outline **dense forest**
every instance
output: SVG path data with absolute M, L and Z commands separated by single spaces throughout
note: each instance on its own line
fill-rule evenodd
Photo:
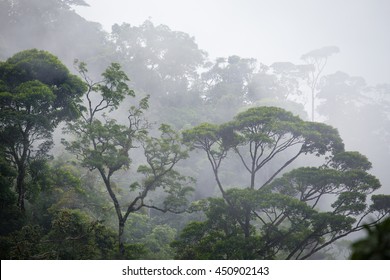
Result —
M 113 25 L 111 32 L 104 31 L 98 23 L 89 22 L 75 12 L 74 7 L 87 4 L 82 0 L 0 0 L 0 259 L 371 259 L 390 258 L 390 179 L 387 162 L 390 157 L 390 84 L 368 85 L 362 77 L 356 77 L 340 71 L 325 75 L 323 70 L 341 50 L 336 46 L 325 46 L 302 54 L 302 64 L 278 61 L 267 66 L 254 58 L 245 58 L 235 55 L 213 59 L 188 34 L 148 20 L 138 26 L 125 23 Z

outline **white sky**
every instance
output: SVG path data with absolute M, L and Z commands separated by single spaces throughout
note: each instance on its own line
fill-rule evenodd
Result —
M 330 45 L 338 46 L 341 51 L 329 60 L 327 71 L 329 73 L 341 70 L 351 75 L 363 76 L 370 84 L 390 82 L 390 1 L 386 0 L 85 0 L 91 5 L 87 8 L 77 8 L 78 13 L 87 19 L 101 23 L 105 30 L 110 31 L 112 24 L 126 22 L 137 26 L 150 17 L 154 24 L 166 24 L 173 30 L 183 31 L 194 37 L 200 48 L 208 52 L 211 58 L 233 55 L 244 57 L 253 57 L 266 64 L 270 64 L 277 61 L 289 61 L 300 64 L 300 56 L 308 51 Z

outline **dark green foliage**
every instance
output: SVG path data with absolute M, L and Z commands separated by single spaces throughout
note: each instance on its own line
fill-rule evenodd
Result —
M 192 222 L 187 225 L 180 234 L 179 238 L 171 244 L 176 250 L 175 258 L 180 259 L 254 259 L 258 258 L 257 249 L 261 246 L 262 240 L 257 236 L 245 237 L 236 219 L 238 214 L 227 205 L 223 199 L 210 198 L 207 203 L 209 206 L 205 208 L 207 220 L 203 222 Z
M 48 52 L 34 49 L 17 53 L 2 64 L 0 75 L 4 85 L 3 92 L 7 92 L 11 94 L 8 99 L 2 100 L 9 106 L 8 109 L 11 110 L 17 105 L 22 108 L 36 110 L 28 114 L 35 115 L 40 114 L 42 119 L 46 117 L 55 123 L 64 119 L 69 120 L 78 115 L 78 109 L 75 105 L 81 101 L 81 97 L 86 89 L 81 80 L 74 75 L 71 75 L 66 67 L 61 62 L 58 58 Z
M 373 202 L 372 206 L 371 204 L 371 208 L 373 211 L 377 211 L 381 213 L 389 213 L 390 211 L 390 196 L 386 195 L 373 195 L 371 198 Z
M 337 130 L 327 125 L 302 121 L 299 117 L 294 116 L 290 113 L 280 108 L 272 107 L 255 107 L 238 114 L 232 121 L 219 126 L 208 124 L 203 124 L 192 129 L 188 130 L 183 133 L 184 140 L 188 142 L 191 147 L 201 149 L 205 151 L 212 166 L 214 172 L 216 176 L 221 163 L 226 156 L 228 151 L 234 151 L 238 156 L 246 170 L 250 173 L 251 178 L 250 183 L 250 188 L 255 188 L 256 175 L 259 171 L 272 162 L 275 162 L 274 158 L 281 154 L 289 154 L 285 151 L 293 151 L 295 155 L 291 156 L 282 163 L 278 163 L 280 168 L 266 180 L 263 185 L 267 184 L 280 172 L 300 156 L 307 154 L 324 155 L 328 153 L 335 153 L 343 151 L 344 147 L 342 141 L 337 132 Z M 220 190 L 221 185 L 218 182 Z M 261 188 L 260 184 L 257 188 Z
M 131 213 L 126 224 L 125 233 L 124 232 L 127 248 L 138 248 L 138 252 L 133 250 L 132 259 L 172 259 L 174 255 L 174 250 L 170 247 L 170 243 L 175 239 L 177 230 L 165 224 L 161 224 L 155 219 L 145 214 L 140 213 L 140 212 Z M 126 254 L 130 254 L 129 253 L 126 248 Z
M 355 151 L 356 152 L 346 152 L 338 153 L 332 157 L 331 163 L 330 163 L 333 168 L 344 171 L 345 170 L 350 169 L 361 170 L 366 171 L 372 168 L 372 164 L 369 161 L 367 157 Z
M 13 183 L 15 178 L 17 174 L 15 169 L 11 166 L 5 158 L 0 147 L 0 236 L 6 235 L 20 228 L 23 224 L 24 218 L 20 216 L 20 213 L 16 204 L 17 200 L 17 197 L 13 189 L 14 184 Z
M 58 58 L 47 52 L 33 49 L 20 52 L 0 64 L 0 143 L 7 159 L 17 171 L 16 186 L 18 197 L 17 203 L 22 212 L 25 210 L 24 202 L 27 190 L 26 178 L 29 173 L 29 165 L 33 160 L 45 157 L 52 144 L 51 136 L 54 129 L 61 121 L 74 119 L 79 116 L 81 97 L 86 88 L 80 79 L 70 74 L 66 67 L 60 62 Z
M 115 250 L 113 250 L 116 244 L 115 233 L 97 221 L 92 221 L 90 217 L 80 210 L 63 209 L 54 213 L 53 219 L 50 228 L 46 234 L 43 229 L 36 225 L 28 225 L 8 237 L 2 237 L 1 243 L 9 250 L 6 254 L 1 257 L 4 259 L 86 259 L 110 259 L 115 258 Z
M 338 52 L 338 47 L 327 47 L 310 52 L 302 56 L 307 65 L 279 62 L 266 66 L 251 58 L 242 58 L 234 55 L 207 63 L 207 54 L 199 49 L 193 36 L 147 21 L 137 27 L 129 24 L 114 25 L 111 34 L 102 31 L 99 24 L 88 22 L 75 13 L 73 6 L 86 5 L 85 0 L 0 0 L 0 61 L 0 99 L 0 239 L 1 259 L 108 259 L 117 258 L 140 259 L 167 259 L 175 256 L 180 259 L 293 259 L 316 258 L 340 238 L 363 228 L 363 223 L 369 221 L 373 236 L 375 230 L 372 226 L 389 214 L 389 196 L 371 194 L 380 187 L 379 180 L 367 172 L 372 166 L 368 158 L 357 152 L 346 152 L 337 130 L 325 124 L 304 121 L 302 84 L 306 81 L 312 93 L 312 121 L 318 112 L 339 129 L 341 134 L 353 140 L 346 146 L 370 147 L 369 159 L 376 161 L 388 152 L 388 84 L 369 88 L 362 79 L 339 72 L 320 79 L 328 57 Z M 76 155 L 79 164 L 72 163 L 73 158 L 51 161 L 48 152 L 52 145 L 51 136 L 53 129 L 62 121 L 67 121 L 74 138 L 68 140 L 68 149 Z M 167 122 L 175 128 L 186 128 L 183 137 L 191 149 L 203 149 L 208 157 L 203 159 L 193 152 L 190 159 L 177 168 L 177 163 L 188 156 L 179 136 L 170 126 L 162 125 L 159 131 L 151 129 L 145 114 L 150 121 Z M 174 214 L 185 211 L 193 180 L 181 175 L 182 170 L 199 177 L 196 197 L 216 196 L 216 185 L 223 196 L 194 202 L 190 211 L 201 210 L 186 216 Z M 58 55 L 66 65 L 71 65 L 75 57 L 88 62 L 90 74 L 84 62 L 77 65 L 85 83 L 70 73 L 58 58 L 44 51 L 30 50 L 21 52 L 8 59 L 15 52 L 32 48 L 46 49 Z M 318 156 L 314 167 L 289 168 L 300 158 L 312 160 L 311 155 Z M 144 96 L 135 106 L 130 105 L 134 93 L 129 85 Z M 205 175 L 207 160 L 211 164 L 215 183 Z M 190 222 L 179 235 L 172 249 L 168 245 L 186 222 Z M 378 175 L 378 168 L 386 169 L 388 163 L 373 164 Z M 84 108 L 79 105 L 81 94 L 86 91 Z M 99 82 L 93 82 L 89 77 L 96 77 L 104 70 Z M 20 215 L 20 209 L 26 200 L 26 215 Z M 375 247 L 385 242 L 376 242 L 359 248 Z M 125 230 L 116 234 L 110 229 L 117 226 Z M 299 118 L 287 111 L 275 107 L 282 107 L 299 114 Z M 116 248 L 123 242 L 123 250 L 119 256 Z M 318 96 L 325 101 L 315 107 Z
M 50 243 L 50 247 L 55 251 L 58 258 L 63 259 L 110 259 L 115 256 L 114 249 L 117 241 L 114 231 L 108 229 L 98 222 L 92 221 L 90 217 L 78 210 L 71 210 L 64 209 L 56 213 L 52 222 L 52 227 L 45 240 Z
M 390 260 L 390 219 L 388 218 L 382 222 L 371 227 L 367 226 L 365 228 L 367 235 L 367 237 L 357 241 L 352 244 L 352 253 L 350 258 L 353 260 Z
M 381 186 L 378 178 L 366 172 L 372 166 L 366 157 L 357 152 L 345 152 L 343 143 L 336 129 L 324 124 L 303 121 L 283 109 L 272 107 L 258 107 L 239 113 L 231 122 L 221 125 L 203 124 L 182 133 L 190 147 L 205 150 L 222 197 L 218 199 L 209 199 L 203 206 L 207 219 L 203 222 L 190 223 L 183 231 L 173 245 L 177 250 L 176 258 L 228 259 L 232 258 L 243 259 L 249 258 L 256 259 L 303 259 L 315 257 L 317 253 L 339 239 L 363 228 L 363 222 L 367 216 L 373 218 L 371 225 L 377 223 L 389 213 L 388 196 L 372 196 L 372 205 L 366 201 L 368 196 Z M 222 180 L 222 163 L 232 158 L 232 151 L 250 175 L 250 185 L 246 188 L 228 188 L 228 184 Z M 300 156 L 312 154 L 318 157 L 324 156 L 327 161 L 320 167 L 301 167 L 276 177 L 283 170 Z M 262 184 L 256 175 L 272 162 L 278 165 Z M 294 152 L 286 161 L 276 160 L 278 154 L 285 154 L 289 149 Z
M 113 113 L 118 110 L 121 103 L 127 97 L 135 97 L 134 91 L 129 88 L 127 84 L 129 80 L 126 74 L 122 70 L 119 64 L 114 63 L 110 65 L 102 75 L 102 81 L 94 83 L 87 75 L 87 69 L 85 63 L 78 63 L 79 74 L 84 78 L 88 88 L 86 98 L 88 103 L 87 108 L 81 115 L 80 119 L 67 125 L 67 132 L 72 133 L 76 138 L 71 141 L 63 141 L 67 149 L 78 157 L 82 165 L 92 171 L 97 171 L 113 204 L 118 224 L 118 234 L 119 256 L 126 257 L 124 235 L 125 225 L 130 214 L 138 211 L 143 208 L 155 209 L 163 212 L 172 211 L 183 211 L 187 201 L 187 196 L 193 189 L 189 186 L 191 180 L 177 172 L 174 168 L 177 163 L 188 156 L 187 151 L 182 148 L 180 136 L 169 125 L 161 125 L 159 129 L 161 134 L 159 138 L 148 136 L 150 126 L 143 114 L 149 108 L 148 96 L 141 99 L 138 106 L 131 106 L 126 115 L 127 119 L 125 124 L 120 123 L 115 119 L 107 117 L 107 113 Z M 132 162 L 131 152 L 135 153 L 135 149 L 142 146 L 146 164 L 140 164 L 137 169 L 139 175 L 129 179 L 129 192 L 122 196 L 122 189 L 117 187 L 112 177 L 119 171 L 129 169 Z M 161 204 L 148 203 L 148 197 L 158 189 L 163 189 Z
M 145 236 L 144 241 L 145 246 L 149 252 L 145 255 L 145 259 L 152 259 L 159 260 L 172 259 L 174 255 L 174 251 L 172 247 L 171 249 L 170 243 L 175 239 L 176 235 L 176 230 L 166 225 L 158 225 L 154 227 L 151 233 Z

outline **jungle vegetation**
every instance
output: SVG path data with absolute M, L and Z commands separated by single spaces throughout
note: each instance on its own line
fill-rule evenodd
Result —
M 115 24 L 109 33 L 78 15 L 71 7 L 87 4 L 81 0 L 0 1 L 0 259 L 331 259 L 335 258 L 370 259 L 388 258 L 388 219 L 390 211 L 389 177 L 387 172 L 372 173 L 373 166 L 383 167 L 389 157 L 390 109 L 390 84 L 367 85 L 363 78 L 339 72 L 324 76 L 323 69 L 339 51 L 338 47 L 330 46 L 310 51 L 302 56 L 302 65 L 280 61 L 267 66 L 252 58 L 243 58 L 236 55 L 210 59 L 190 35 L 147 20 L 140 25 Z M 356 242 L 356 235 L 366 231 L 370 237 Z M 308 96 L 311 105 L 308 111 L 300 100 Z

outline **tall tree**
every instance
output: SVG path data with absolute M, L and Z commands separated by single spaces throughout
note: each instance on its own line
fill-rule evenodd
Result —
M 203 72 L 201 76 L 201 80 L 203 95 L 210 112 L 212 112 L 211 117 L 218 118 L 218 121 L 224 121 L 231 118 L 235 114 L 236 114 L 239 108 L 245 105 L 248 97 L 248 87 L 253 77 L 256 66 L 256 59 L 244 58 L 234 55 L 227 58 L 217 58 L 215 62 L 209 65 L 207 71 Z
M 237 115 L 232 122 L 220 126 L 204 124 L 184 132 L 184 136 L 195 148 L 199 148 L 205 151 L 212 168 L 218 187 L 229 205 L 231 203 L 219 174 L 222 161 L 226 158 L 228 151 L 233 150 L 248 173 L 250 178 L 248 185 L 250 189 L 259 189 L 268 184 L 283 170 L 301 155 L 308 154 L 324 155 L 328 152 L 335 152 L 343 149 L 343 145 L 336 130 L 326 125 L 315 123 L 305 122 L 285 110 L 274 107 L 259 107 L 250 109 Z M 262 182 L 256 181 L 256 175 L 272 163 L 279 154 L 285 154 L 289 149 L 294 153 L 284 161 L 278 163 L 279 165 L 271 175 Z M 239 222 L 246 237 L 250 236 L 250 209 L 248 208 L 244 221 Z
M 101 25 L 95 22 L 90 22 L 78 15 L 74 8 L 78 6 L 88 6 L 84 0 L 2 0 L 0 3 L 0 60 L 5 59 L 17 52 L 28 49 L 36 48 L 46 50 L 57 55 L 66 66 L 71 66 L 75 57 L 89 61 L 90 65 L 103 64 L 103 66 L 97 65 L 100 69 L 104 69 L 111 60 L 104 61 L 103 56 L 106 57 L 113 52 L 108 43 L 107 35 L 102 29 Z M 97 71 L 98 75 L 102 70 Z
M 336 72 L 336 73 L 324 76 L 321 82 L 318 95 L 323 101 L 318 107 L 318 111 L 322 116 L 326 117 L 326 122 L 333 126 L 337 127 L 346 144 L 355 149 L 358 149 L 370 158 L 374 166 L 374 171 L 381 180 L 382 184 L 386 185 L 390 184 L 390 179 L 387 175 L 387 162 L 390 155 L 390 117 L 388 113 L 390 108 L 390 85 L 384 84 L 373 86 L 368 85 L 362 77 L 351 76 L 342 72 Z
M 372 195 L 371 203 L 367 203 L 367 198 L 375 191 L 379 189 L 381 185 L 378 179 L 367 172 L 371 168 L 371 164 L 366 157 L 357 152 L 343 152 L 332 156 L 330 161 L 320 167 L 302 167 L 285 174 L 272 183 L 269 188 L 273 194 L 279 194 L 294 198 L 308 207 L 305 213 L 305 223 L 307 223 L 305 230 L 300 229 L 299 238 L 297 233 L 294 233 L 296 239 L 294 243 L 290 242 L 286 259 L 306 259 L 328 246 L 337 240 L 362 229 L 367 226 L 374 226 L 383 220 L 390 212 L 389 196 L 377 195 Z M 299 218 L 287 231 L 277 227 L 285 220 L 293 220 L 294 214 L 288 211 L 281 211 L 277 218 L 270 218 L 271 223 L 276 226 L 272 228 L 276 242 L 284 243 L 286 236 L 291 234 L 299 228 Z M 386 203 L 379 203 L 380 197 L 385 197 Z M 277 208 L 283 209 L 281 203 Z M 272 245 L 272 240 L 267 242 Z
M 307 79 L 307 83 L 310 89 L 311 93 L 311 120 L 314 121 L 315 115 L 315 99 L 318 91 L 317 87 L 319 83 L 321 75 L 328 61 L 328 59 L 331 55 L 339 52 L 339 48 L 334 46 L 327 46 L 329 47 L 324 47 L 320 49 L 313 50 L 301 56 L 301 59 L 305 61 L 307 64 L 312 66 L 311 70 L 308 73 Z
M 138 26 L 132 26 L 126 23 L 120 25 L 116 24 L 112 27 L 111 40 L 116 50 L 116 60 L 123 62 L 125 71 L 132 79 L 132 86 L 139 92 L 143 92 L 154 97 L 150 101 L 150 107 L 148 113 L 154 118 L 180 128 L 189 123 L 197 124 L 202 104 L 201 93 L 195 89 L 194 84 L 198 80 L 199 70 L 203 65 L 207 55 L 204 51 L 200 50 L 193 37 L 186 33 L 172 30 L 167 25 L 155 25 L 148 20 Z
M 206 53 L 198 48 L 193 37 L 183 32 L 174 31 L 165 25 L 154 25 L 149 19 L 139 26 L 132 26 L 126 23 L 121 25 L 115 24 L 112 28 L 111 38 L 116 48 L 116 52 L 121 61 L 126 62 L 126 71 L 132 78 L 136 88 L 153 96 L 158 97 L 163 101 L 168 96 L 174 96 L 174 98 L 178 98 L 187 92 L 191 84 L 198 76 L 197 72 L 198 68 L 202 66 L 206 57 Z
M 148 97 L 141 99 L 138 106 L 131 106 L 127 114 L 127 124 L 120 124 L 114 119 L 109 118 L 107 114 L 118 110 L 121 103 L 126 97 L 135 97 L 135 92 L 126 85 L 129 80 L 127 76 L 121 69 L 120 64 L 112 63 L 102 75 L 102 81 L 93 83 L 87 75 L 87 69 L 85 63 L 79 63 L 78 68 L 88 87 L 86 94 L 87 110 L 81 113 L 82 117 L 76 122 L 69 124 L 67 130 L 76 137 L 73 141 L 65 142 L 67 149 L 77 156 L 81 161 L 82 165 L 92 170 L 96 170 L 103 181 L 115 209 L 118 223 L 118 240 L 120 257 L 125 257 L 125 246 L 124 231 L 126 222 L 130 214 L 138 211 L 142 208 L 153 208 L 164 212 L 171 211 L 181 211 L 186 203 L 186 196 L 192 190 L 186 177 L 179 174 L 174 168 L 180 160 L 187 157 L 187 151 L 181 148 L 179 136 L 167 125 L 160 125 L 161 138 L 147 136 L 150 126 L 143 116 L 144 111 L 148 108 Z M 144 177 L 137 176 L 128 179 L 130 192 L 124 196 L 120 186 L 115 185 L 114 174 L 123 169 L 129 169 L 132 160 L 129 156 L 130 151 L 135 150 L 138 146 L 143 148 L 146 163 L 139 165 L 137 172 Z M 162 203 L 154 204 L 147 199 L 150 193 L 159 189 L 163 190 Z
M 55 127 L 62 121 L 77 118 L 80 107 L 81 97 L 85 90 L 85 86 L 79 78 L 69 73 L 68 69 L 53 55 L 47 52 L 34 49 L 18 53 L 0 64 L 0 142 L 9 163 L 17 169 L 16 188 L 18 195 L 18 205 L 21 211 L 25 211 L 24 201 L 27 189 L 25 180 L 28 173 L 28 166 L 34 158 L 45 156 L 52 144 L 52 133 Z
M 307 258 L 346 235 L 361 230 L 366 217 L 370 215 L 377 215 L 371 224 L 376 224 L 389 214 L 390 206 L 379 202 L 377 197 L 373 195 L 373 203 L 369 206 L 366 202 L 366 197 L 381 186 L 378 179 L 366 172 L 372 167 L 367 158 L 356 152 L 344 152 L 344 147 L 336 129 L 324 124 L 303 121 L 285 110 L 271 107 L 261 107 L 250 109 L 237 115 L 232 122 L 220 125 L 204 124 L 184 132 L 184 136 L 193 148 L 204 150 L 210 163 L 216 183 L 222 194 L 222 199 L 209 199 L 199 206 L 206 212 L 207 220 L 200 223 L 190 223 L 183 232 L 175 246 L 186 253 L 178 256 L 185 258 L 191 254 L 200 258 L 216 255 L 222 258 Z M 236 154 L 236 160 L 242 164 L 244 171 L 236 171 L 235 176 L 243 172 L 247 172 L 248 180 L 241 183 L 242 188 L 228 188 L 228 179 L 223 177 L 223 165 L 233 158 L 230 152 Z M 322 167 L 297 168 L 277 179 L 278 175 L 301 156 L 310 154 L 329 158 Z M 327 209 L 322 213 L 321 206 Z

